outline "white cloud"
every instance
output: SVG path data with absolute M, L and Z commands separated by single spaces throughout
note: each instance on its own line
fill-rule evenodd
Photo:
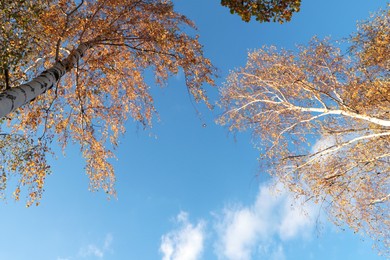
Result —
M 282 245 L 278 245 L 277 249 L 271 253 L 270 258 L 272 260 L 285 260 L 286 258 L 284 252 L 283 246 Z
M 103 248 L 104 251 L 108 251 L 111 250 L 111 246 L 113 241 L 113 238 L 112 233 L 111 235 L 110 233 L 106 235 L 104 243 Z
M 309 235 L 307 231 L 311 229 L 313 222 L 304 211 L 301 207 L 301 205 L 296 205 L 292 202 L 289 196 L 288 198 L 284 203 L 284 207 L 278 228 L 278 235 L 282 240 L 286 240 L 291 239 L 298 236 L 298 234 L 303 235 Z
M 218 229 L 221 241 L 217 244 L 218 256 L 225 256 L 230 259 L 234 259 L 238 260 L 243 259 L 250 259 L 251 249 L 256 241 L 256 238 L 261 228 L 259 227 L 260 222 L 257 220 L 255 215 L 251 210 L 246 208 L 240 209 L 225 209 L 224 216 L 222 222 L 218 224 Z
M 160 251 L 163 255 L 163 260 L 194 260 L 199 259 L 203 251 L 205 235 L 205 225 L 204 221 L 199 221 L 195 226 L 189 222 L 188 217 L 188 213 L 184 212 L 180 212 L 176 219 L 176 223 L 180 226 L 176 229 L 162 236 L 161 240 Z
M 78 255 L 79 257 L 83 258 L 92 257 L 96 257 L 101 259 L 104 257 L 105 253 L 111 251 L 111 247 L 113 239 L 113 237 L 111 234 L 107 234 L 104 241 L 102 246 L 98 246 L 94 244 L 88 244 L 87 246 L 80 248 Z
M 336 143 L 336 141 L 334 137 L 332 136 L 323 136 L 315 142 L 312 148 L 312 152 L 318 152 L 326 149 L 335 145 Z
M 88 257 L 93 256 L 100 258 L 103 258 L 104 254 L 102 249 L 93 244 L 89 244 L 88 246 L 81 248 L 79 252 L 79 256 L 84 258 Z
M 306 205 L 303 207 L 301 202 L 296 202 L 290 194 L 280 185 L 267 184 L 261 187 L 255 202 L 249 206 L 229 206 L 224 209 L 223 213 L 217 216 L 217 222 L 216 227 L 218 240 L 215 245 L 215 249 L 216 253 L 220 259 L 227 259 L 242 260 L 251 259 L 253 255 L 262 252 L 257 251 L 260 243 L 267 252 L 270 259 L 284 259 L 284 251 L 282 246 L 278 245 L 274 248 L 270 249 L 272 241 L 279 240 L 284 241 L 299 237 L 303 237 L 308 236 L 311 232 L 314 222 L 309 216 L 313 211 L 313 207 Z

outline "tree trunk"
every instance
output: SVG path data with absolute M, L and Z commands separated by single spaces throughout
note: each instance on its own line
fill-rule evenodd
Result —
M 64 74 L 68 72 L 73 68 L 88 49 L 92 47 L 92 43 L 90 42 L 79 44 L 77 49 L 72 52 L 69 56 L 62 60 L 57 62 L 50 68 L 41 73 L 40 75 L 28 82 L 19 86 L 5 90 L 4 92 L 0 94 L 0 118 L 2 118 L 18 108 L 31 101 L 51 88 L 57 83 Z

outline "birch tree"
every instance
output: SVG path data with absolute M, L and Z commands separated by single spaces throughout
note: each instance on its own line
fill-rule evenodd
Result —
M 57 141 L 64 149 L 69 142 L 78 143 L 86 162 L 86 172 L 90 179 L 90 190 L 102 189 L 110 195 L 115 194 L 114 184 L 115 180 L 114 170 L 109 161 L 113 156 L 112 149 L 117 146 L 118 136 L 125 131 L 124 124 L 129 117 L 145 126 L 150 126 L 155 111 L 149 85 L 145 81 L 145 72 L 154 74 L 156 85 L 164 85 L 170 75 L 183 71 L 188 91 L 196 101 L 202 101 L 210 106 L 203 88 L 204 84 L 213 84 L 214 69 L 210 61 L 204 55 L 197 36 L 188 33 L 191 28 L 196 29 L 193 23 L 184 16 L 174 11 L 172 1 L 162 0 L 85 0 L 78 1 L 56 0 L 48 3 L 39 16 L 39 32 L 35 35 L 39 40 L 32 54 L 23 58 L 9 73 L 10 85 L 0 96 L 0 112 L 3 122 L 8 121 L 7 127 L 3 124 L 0 135 L 0 155 L 2 175 L 0 188 L 4 191 L 11 178 L 15 178 L 17 184 L 13 194 L 17 200 L 23 193 L 27 198 L 27 206 L 39 202 L 43 192 L 45 180 L 51 169 L 45 158 L 50 151 L 50 143 Z M 16 19 L 5 22 L 13 24 Z M 16 144 L 9 146 L 10 141 Z M 5 39 L 3 33 L 0 38 Z M 23 71 L 22 75 L 16 71 Z
M 221 104 L 225 112 L 219 119 L 220 123 L 228 126 L 232 130 L 251 130 L 261 153 L 260 160 L 266 169 L 298 196 L 303 196 L 318 203 L 325 208 L 334 222 L 339 225 L 347 224 L 356 232 L 368 232 L 374 239 L 381 252 L 389 253 L 390 243 L 390 96 L 390 10 L 388 8 L 360 25 L 359 30 L 351 40 L 351 47 L 348 54 L 342 54 L 341 50 L 328 40 L 319 40 L 315 38 L 307 45 L 294 52 L 267 47 L 249 53 L 247 65 L 231 73 L 221 91 Z

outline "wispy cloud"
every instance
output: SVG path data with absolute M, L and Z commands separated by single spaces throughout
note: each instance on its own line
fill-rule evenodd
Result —
M 99 246 L 93 243 L 87 244 L 89 245 L 84 246 L 79 249 L 78 253 L 72 256 L 64 257 L 57 257 L 57 259 L 55 260 L 75 260 L 87 258 L 91 259 L 103 259 L 107 252 L 111 252 L 112 250 L 112 246 L 113 238 L 112 234 L 108 233 L 105 237 L 103 243 Z
M 266 251 L 260 252 L 260 248 L 266 248 L 267 254 L 269 259 L 284 259 L 284 250 L 281 244 L 274 245 L 274 241 L 284 241 L 299 237 L 308 237 L 311 232 L 314 222 L 309 216 L 314 214 L 314 209 L 310 206 L 302 206 L 302 203 L 293 199 L 283 186 L 279 185 L 268 184 L 268 185 L 261 186 L 255 202 L 251 205 L 247 206 L 233 205 L 228 206 L 217 217 L 216 229 L 218 238 L 215 244 L 215 252 L 220 259 L 227 259 L 242 260 L 251 259 L 256 254 L 264 253 Z
M 270 254 L 270 258 L 268 259 L 275 260 L 285 260 L 286 258 L 284 252 L 283 246 L 282 245 L 278 245 L 278 247 Z
M 113 237 L 112 234 L 107 234 L 105 237 L 103 244 L 100 246 L 97 245 L 92 243 L 80 248 L 78 255 L 81 258 L 94 257 L 102 259 L 107 252 L 111 251 L 111 246 L 113 241 Z
M 177 217 L 175 221 L 178 226 L 177 228 L 163 235 L 161 239 L 160 251 L 163 256 L 163 260 L 193 260 L 200 259 L 203 251 L 204 246 L 205 234 L 205 221 L 200 221 L 195 225 L 191 224 L 188 218 L 188 213 L 184 212 L 180 212 Z
M 113 238 L 112 233 L 111 235 L 110 233 L 106 235 L 103 247 L 104 252 L 105 251 L 109 251 L 111 250 L 111 246 L 113 241 Z
M 79 256 L 84 258 L 88 257 L 93 256 L 100 258 L 103 258 L 104 254 L 102 249 L 93 244 L 89 244 L 88 246 L 81 248 L 79 252 Z

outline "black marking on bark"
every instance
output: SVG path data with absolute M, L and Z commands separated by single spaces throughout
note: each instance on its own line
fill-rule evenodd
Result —
M 6 94 L 6 97 L 11 100 L 15 100 L 16 98 L 16 96 L 10 94 Z
M 26 102 L 27 99 L 27 95 L 25 90 L 21 88 L 20 87 L 20 91 L 24 94 L 24 99 Z
M 56 77 L 52 75 L 54 74 L 52 69 L 50 69 L 49 71 L 48 69 L 48 74 L 51 76 Z
M 56 82 L 58 81 L 60 77 L 60 73 L 56 70 L 58 69 L 53 69 L 53 72 Z
M 16 98 L 17 97 L 9 94 L 6 94 L 6 98 L 10 99 L 12 103 L 11 110 L 11 112 L 14 108 L 14 101 Z
M 58 61 L 56 65 L 55 64 L 54 68 L 57 72 L 59 76 L 58 77 L 57 82 L 58 80 L 58 79 L 62 77 L 65 73 L 65 69 L 64 71 L 62 68 L 66 68 L 65 67 L 62 61 Z M 57 65 L 59 64 L 60 66 Z M 60 67 L 61 67 L 61 68 L 57 68 Z
M 47 70 L 41 73 L 43 74 L 39 75 L 42 76 L 46 78 L 47 78 L 50 76 L 48 75 L 53 76 L 52 70 L 54 69 L 49 69 Z
M 28 84 L 23 84 L 27 86 L 28 86 L 33 93 L 35 93 L 35 89 L 29 84 L 31 83 L 26 83 Z
M 45 84 L 43 81 L 43 83 L 39 81 L 38 82 L 38 83 L 41 87 L 41 89 L 44 89 L 45 87 L 46 82 Z

